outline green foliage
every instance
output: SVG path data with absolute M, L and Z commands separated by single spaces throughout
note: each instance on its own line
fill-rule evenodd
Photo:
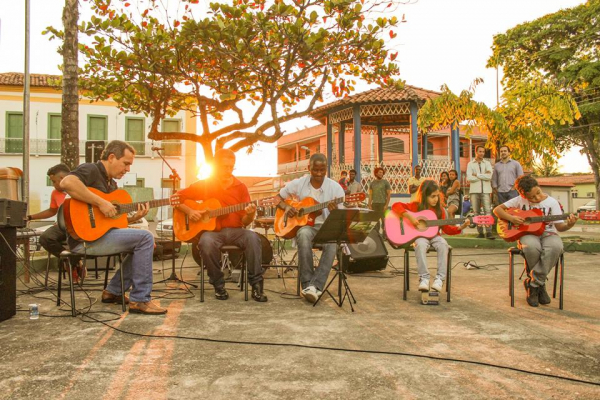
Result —
M 275 142 L 282 134 L 281 123 L 307 115 L 322 98 L 326 87 L 337 97 L 351 94 L 358 79 L 384 86 L 402 86 L 397 78 L 398 67 L 390 62 L 394 57 L 385 48 L 384 33 L 395 35 L 390 29 L 397 24 L 397 19 L 381 17 L 369 23 L 367 16 L 376 11 L 383 11 L 392 5 L 392 1 L 360 0 L 289 0 L 263 1 L 235 0 L 230 3 L 211 3 L 206 18 L 195 18 L 192 11 L 196 1 L 182 1 L 185 10 L 176 18 L 161 16 L 160 1 L 148 0 L 148 7 L 140 9 L 134 14 L 132 5 L 124 1 L 90 0 L 95 15 L 80 25 L 80 32 L 89 39 L 79 46 L 85 61 L 82 76 L 90 96 L 98 100 L 112 97 L 123 111 L 141 113 L 151 116 L 153 120 L 149 137 L 155 139 L 188 139 L 201 143 L 208 158 L 212 156 L 211 143 L 216 142 L 216 148 L 229 147 L 234 151 L 254 144 L 258 141 Z M 198 136 L 182 133 L 158 133 L 161 119 L 180 110 L 187 110 L 200 115 L 201 131 Z M 62 36 L 60 31 L 49 28 L 55 36 Z
M 560 175 L 559 168 L 557 160 L 554 158 L 547 158 L 541 157 L 533 162 L 533 172 L 536 176 L 543 177 L 551 177 Z

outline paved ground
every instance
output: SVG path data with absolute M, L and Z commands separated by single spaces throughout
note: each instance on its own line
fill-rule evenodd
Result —
M 329 298 L 315 308 L 292 295 L 281 295 L 283 283 L 271 269 L 267 274 L 268 303 L 244 302 L 242 293 L 231 289 L 229 301 L 217 301 L 209 290 L 206 303 L 200 303 L 196 289 L 189 293 L 157 284 L 155 295 L 170 312 L 165 316 L 120 315 L 120 307 L 95 302 L 88 316 L 101 320 L 114 319 L 105 325 L 83 318 L 65 317 L 67 307 L 59 309 L 53 303 L 53 294 L 49 291 L 18 296 L 19 307 L 25 309 L 30 302 L 39 302 L 42 315 L 39 320 L 29 320 L 26 311 L 0 324 L 0 398 L 21 399 L 90 399 L 241 398 L 285 399 L 510 398 L 543 399 L 549 398 L 600 399 L 600 386 L 480 365 L 444 360 L 440 358 L 459 359 L 600 383 L 600 307 L 598 299 L 600 272 L 597 254 L 567 253 L 565 310 L 558 310 L 558 301 L 536 309 L 527 306 L 521 282 L 517 281 L 515 309 L 510 307 L 507 284 L 507 256 L 504 250 L 455 249 L 452 302 L 434 306 L 420 305 L 417 291 L 409 292 L 408 301 L 402 301 L 402 278 L 391 265 L 385 271 L 351 276 L 348 281 L 357 300 L 354 314 L 346 303 L 341 309 Z M 197 268 L 188 256 L 183 264 L 178 259 L 177 267 L 187 279 L 196 279 Z M 155 262 L 155 281 L 161 280 L 163 267 L 168 272 L 171 262 Z M 288 271 L 285 282 L 289 292 L 295 293 L 293 274 Z M 482 269 L 466 270 L 462 263 L 473 259 Z M 77 293 L 78 308 L 89 304 L 85 293 Z M 97 285 L 87 291 L 94 302 L 100 295 Z M 400 270 L 401 258 L 392 258 L 393 265 Z M 413 288 L 417 285 L 417 276 L 411 273 Z M 139 335 L 165 336 L 169 338 L 147 337 Z

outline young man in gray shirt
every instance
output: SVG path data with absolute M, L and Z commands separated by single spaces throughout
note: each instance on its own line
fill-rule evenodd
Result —
M 509 200 L 518 196 L 518 192 L 514 188 L 514 184 L 517 178 L 523 174 L 523 170 L 520 163 L 510 158 L 510 149 L 506 144 L 499 147 L 500 160 L 495 163 L 492 178 L 492 189 L 497 193 L 498 199 L 498 203 L 502 204 Z

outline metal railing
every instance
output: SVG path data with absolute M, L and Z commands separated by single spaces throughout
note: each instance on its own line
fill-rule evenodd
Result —
M 164 148 L 163 155 L 168 156 L 182 156 L 182 142 L 178 141 L 165 141 L 161 142 L 139 141 L 129 141 L 128 143 L 136 150 L 136 156 L 149 156 L 153 155 L 151 148 L 153 146 Z M 29 143 L 31 155 L 59 155 L 61 152 L 61 139 L 31 139 Z M 23 150 L 23 139 L 19 138 L 0 138 L 0 154 L 22 154 Z M 79 152 L 80 156 L 85 156 L 85 145 L 88 140 L 79 140 Z

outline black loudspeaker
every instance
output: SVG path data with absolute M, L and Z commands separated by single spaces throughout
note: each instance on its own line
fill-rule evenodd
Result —
M 348 246 L 350 252 L 350 256 L 344 256 L 344 263 L 347 272 L 352 273 L 382 270 L 386 268 L 388 260 L 388 253 L 381 235 L 374 229 L 370 233 L 368 237 L 362 243 L 350 244 Z
M 8 319 L 16 314 L 16 258 L 15 254 L 16 250 L 16 228 L 12 227 L 4 227 L 0 229 L 1 238 L 0 236 L 0 322 Z
M 100 160 L 102 152 L 106 145 L 105 141 L 99 140 L 92 141 L 86 141 L 85 146 L 85 163 L 94 163 Z

